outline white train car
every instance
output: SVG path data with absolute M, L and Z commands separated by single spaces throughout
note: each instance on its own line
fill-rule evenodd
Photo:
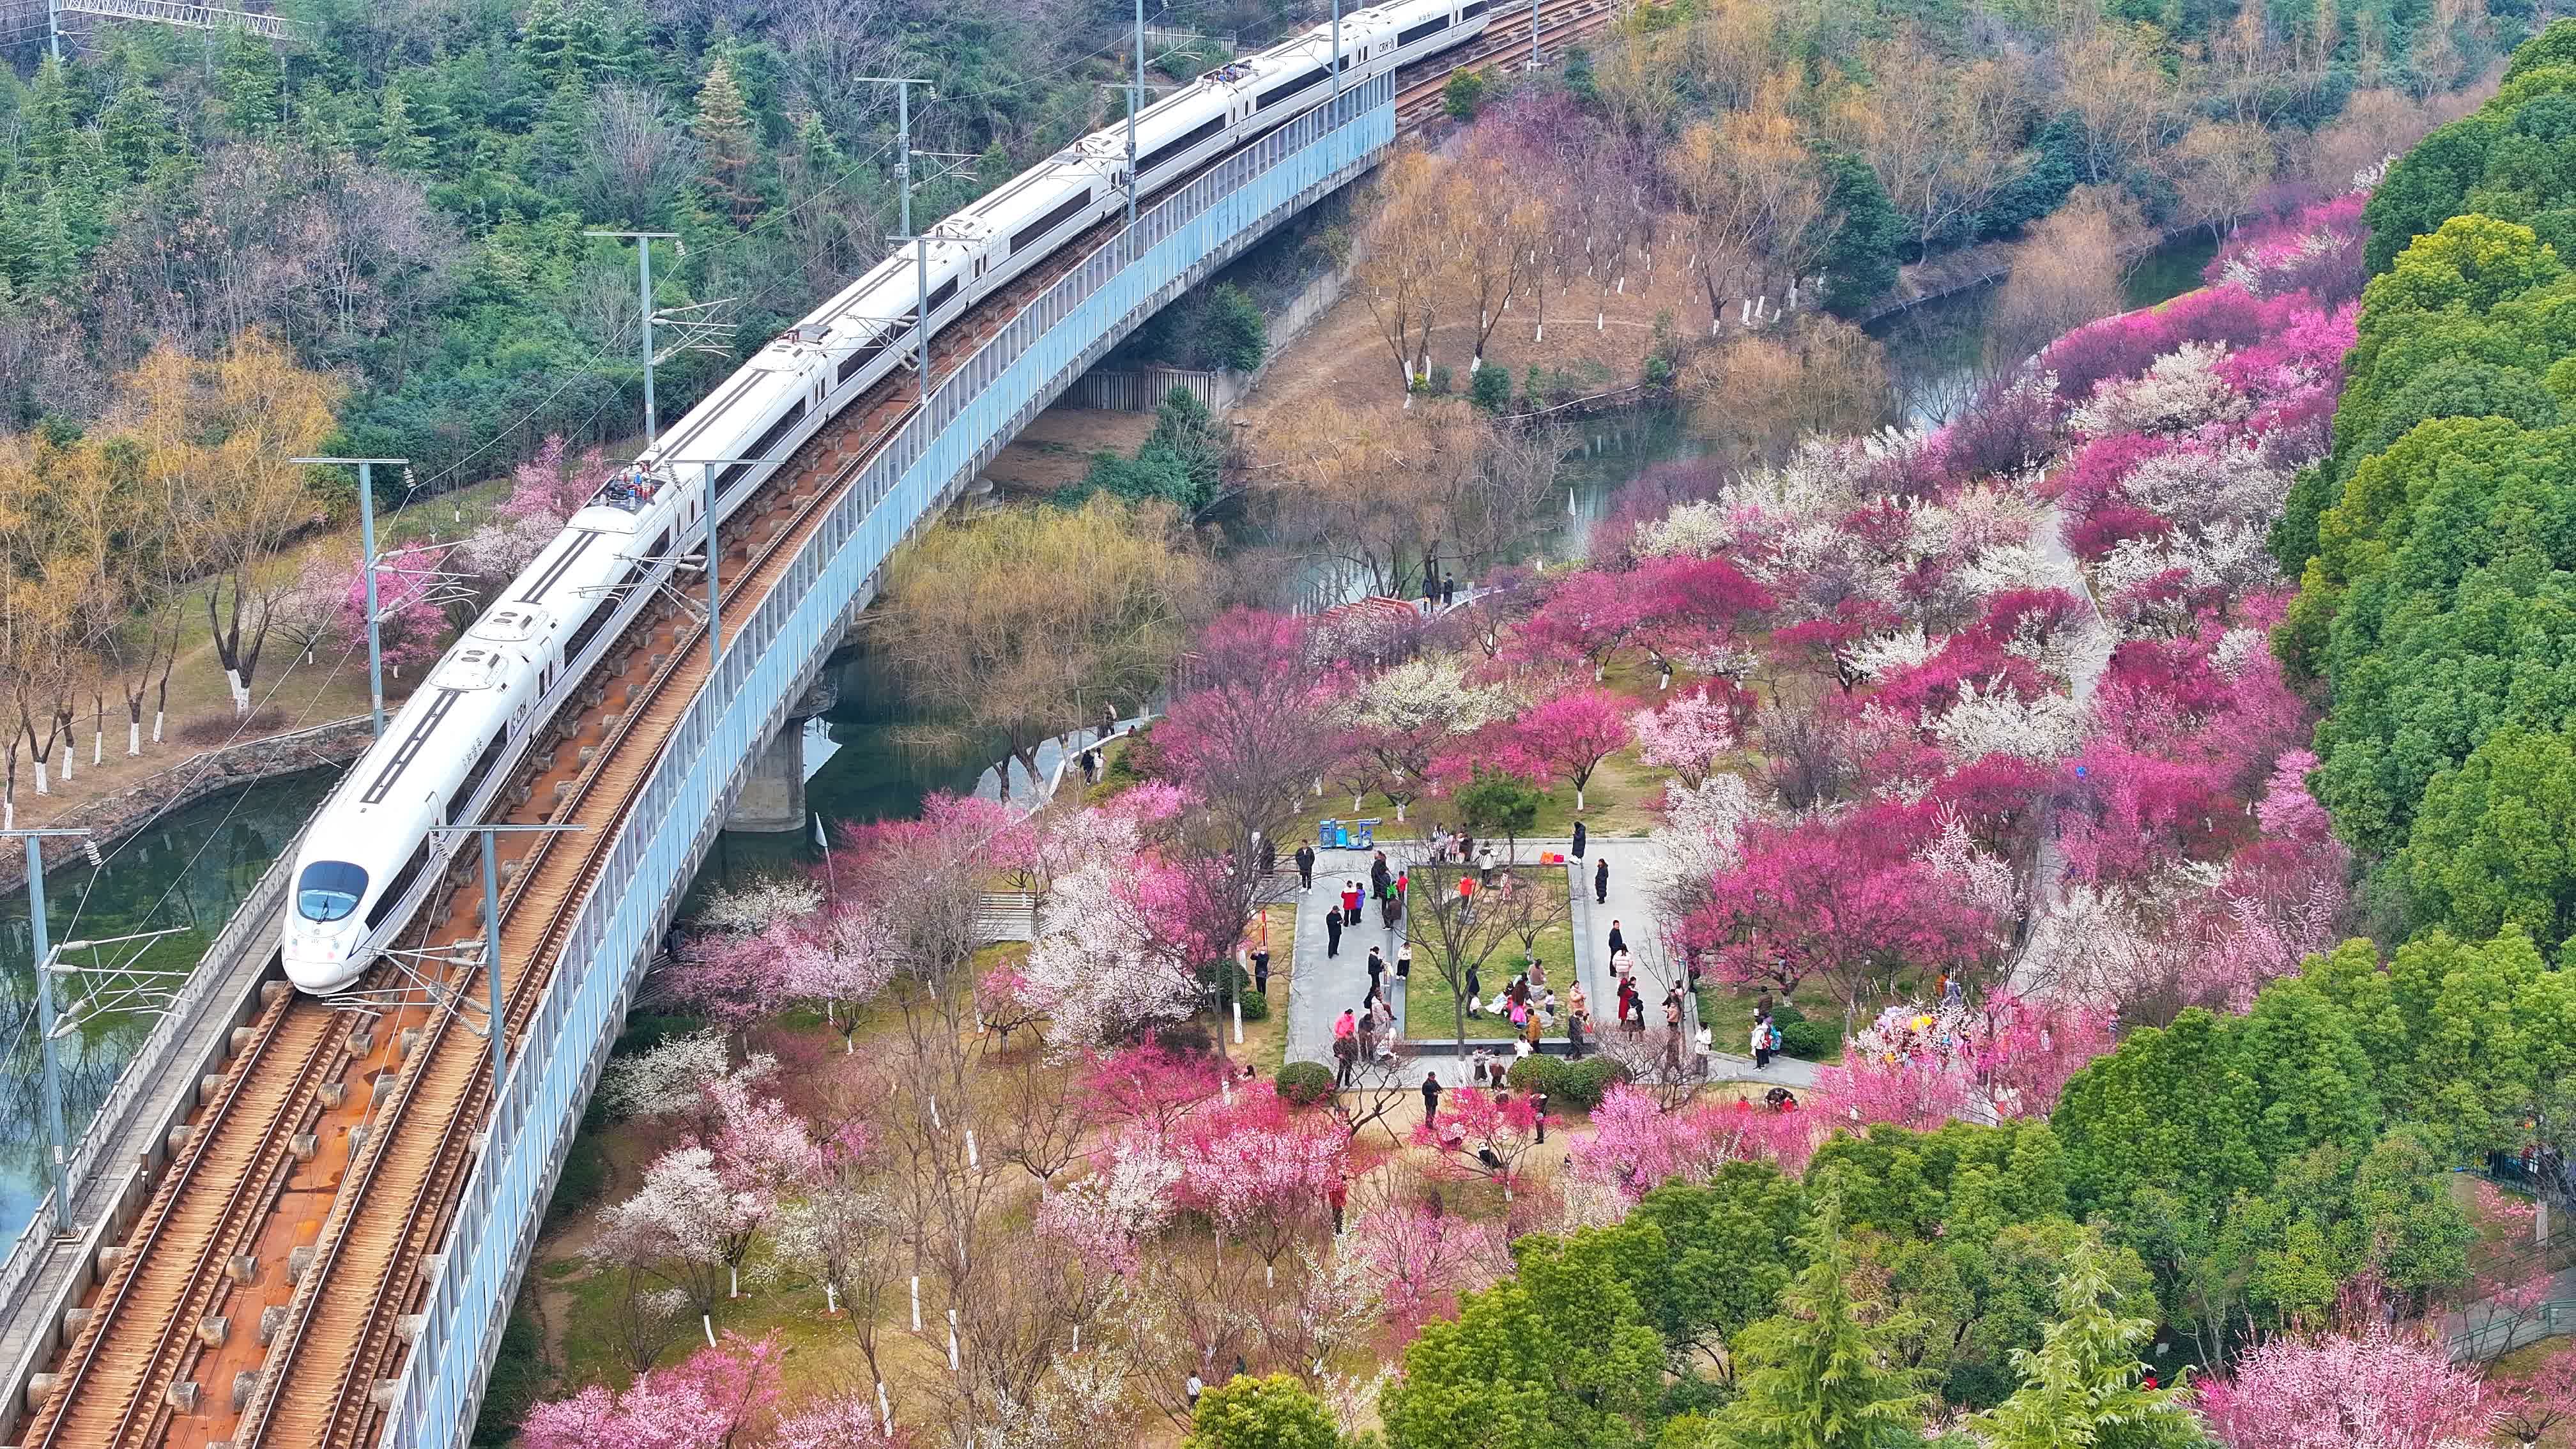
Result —
M 900 248 L 764 347 L 613 479 L 457 641 L 315 816 L 299 852 L 282 952 L 288 977 L 306 992 L 336 994 L 354 983 L 428 894 L 445 861 L 430 832 L 471 816 L 500 764 L 573 682 L 563 677 L 611 616 L 619 593 L 654 576 L 703 537 L 710 507 L 720 520 L 755 482 L 847 404 L 914 362 L 924 326 L 933 334 L 1066 243 L 1123 208 L 1129 180 L 1128 133 L 1124 119 L 1071 145 L 933 228 L 923 248 Z M 1334 31 L 1324 25 L 1214 70 L 1137 114 L 1133 155 L 1138 195 L 1147 196 L 1329 100 L 1333 94 Z M 1345 15 L 1339 35 L 1343 85 L 1353 85 L 1468 42 L 1484 31 L 1489 0 L 1401 0 Z

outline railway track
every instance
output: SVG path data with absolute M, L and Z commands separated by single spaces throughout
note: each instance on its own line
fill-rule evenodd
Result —
M 1496 17 L 1468 50 L 1421 63 L 1398 78 L 1396 105 L 1397 134 L 1409 134 L 1445 114 L 1444 89 L 1451 75 L 1461 71 L 1486 71 L 1499 65 L 1507 67 L 1527 56 L 1532 22 L 1531 10 L 1524 4 Z M 1608 29 L 1629 7 L 1629 0 L 1542 0 L 1537 13 L 1541 51 Z
M 449 1014 L 432 1021 L 387 1101 L 382 1121 L 413 1125 L 371 1138 L 351 1166 L 264 1368 L 246 1396 L 232 1444 L 351 1449 L 370 1440 L 381 1405 L 375 1389 L 400 1366 L 403 1317 L 428 1286 L 419 1266 L 442 1239 L 490 1110 L 492 1085 L 485 1045 Z M 668 654 L 630 649 L 607 688 L 622 701 L 598 721 L 604 732 L 590 767 L 571 777 L 557 801 L 519 806 L 513 820 L 585 824 L 582 835 L 538 835 L 519 862 L 502 908 L 508 1032 L 517 1036 L 533 1013 L 578 905 L 598 883 L 623 820 L 666 739 L 711 671 L 706 629 L 670 612 L 653 622 L 651 643 L 671 645 Z M 802 447 L 753 503 L 746 503 L 726 524 L 724 619 L 736 630 L 779 579 L 867 462 L 919 404 L 904 381 L 854 405 Z M 963 362 L 1035 296 L 1093 251 L 1105 227 L 1063 260 L 1025 276 L 934 342 L 933 378 Z M 430 939 L 479 939 L 479 893 L 459 889 Z
M 62 1446 L 145 1446 L 157 1442 L 170 1415 L 195 1409 L 198 1385 L 187 1373 L 200 1354 L 228 1335 L 230 1325 L 212 1310 L 242 1272 L 240 1259 L 254 1227 L 276 1200 L 294 1164 L 314 1152 L 304 1126 L 319 1109 L 351 1050 L 342 1013 L 297 999 L 291 990 L 271 989 L 266 1005 L 215 1092 L 204 1118 L 175 1156 L 69 1350 L 55 1390 L 28 1426 L 26 1449 Z
M 405 1319 L 426 1295 L 436 1254 L 479 1149 L 493 1089 L 484 1039 L 421 1005 L 356 1012 L 299 995 L 278 982 L 103 1282 L 23 1440 L 25 1449 L 137 1449 L 160 1443 L 353 1449 L 373 1438 L 406 1346 Z M 508 1004 L 502 1040 L 516 1039 L 539 1003 L 579 904 L 600 884 L 623 820 L 714 662 L 702 617 L 666 599 L 637 620 L 554 728 L 553 746 L 533 746 L 500 819 L 584 825 L 583 833 L 504 837 L 501 970 Z M 737 633 L 872 457 L 919 405 L 915 381 L 899 375 L 842 411 L 727 520 L 722 531 L 726 634 Z M 1119 226 L 1097 227 L 932 340 L 932 380 L 955 370 L 1038 294 L 1091 257 Z M 459 959 L 482 940 L 480 893 L 460 866 L 410 935 Z M 1542 44 L 1610 24 L 1617 0 L 1562 0 L 1541 10 Z M 1488 64 L 1528 41 L 1528 21 L 1483 39 L 1463 63 Z M 458 998 L 480 999 L 482 962 L 451 968 L 444 988 Z M 317 1225 L 280 1205 L 298 1192 L 329 1206 Z M 1399 126 L 1408 95 L 1437 108 L 1442 75 L 1399 94 Z M 366 986 L 393 984 L 381 966 Z

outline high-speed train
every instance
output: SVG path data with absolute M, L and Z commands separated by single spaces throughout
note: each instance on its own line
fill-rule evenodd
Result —
M 482 819 L 527 736 L 589 667 L 584 655 L 630 586 L 648 581 L 703 538 L 710 506 L 720 518 L 768 465 L 786 458 L 836 411 L 896 371 L 913 367 L 923 325 L 933 332 L 1123 205 L 1131 154 L 1124 120 L 1061 151 L 930 230 L 923 248 L 902 247 L 763 348 L 606 485 L 450 649 L 315 816 L 298 852 L 282 949 L 287 976 L 303 991 L 330 995 L 352 985 L 443 875 L 448 852 L 430 834 L 436 826 Z M 1211 71 L 1137 115 L 1133 155 L 1138 194 L 1145 196 L 1332 98 L 1333 32 L 1323 26 Z M 1470 41 L 1484 31 L 1489 0 L 1402 0 L 1344 16 L 1339 39 L 1344 84 L 1355 84 Z

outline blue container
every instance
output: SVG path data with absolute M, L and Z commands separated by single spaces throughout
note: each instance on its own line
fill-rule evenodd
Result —
M 1348 826 L 1338 825 L 1334 828 L 1335 845 L 1340 848 L 1352 848 L 1352 839 Z

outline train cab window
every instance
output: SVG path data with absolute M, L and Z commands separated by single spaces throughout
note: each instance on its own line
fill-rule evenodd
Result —
M 332 861 L 318 861 L 306 867 L 298 882 L 297 903 L 299 914 L 307 920 L 326 923 L 340 920 L 353 913 L 366 888 L 368 877 L 363 869 L 351 863 Z

